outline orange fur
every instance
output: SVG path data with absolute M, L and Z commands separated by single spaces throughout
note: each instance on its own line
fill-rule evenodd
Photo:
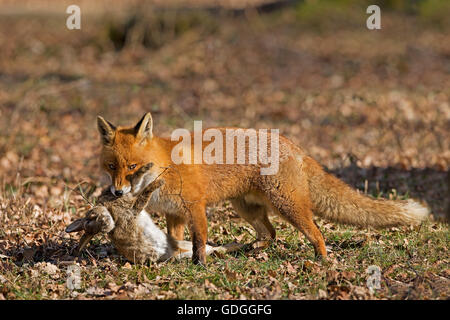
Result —
M 269 211 L 279 214 L 305 235 L 313 245 L 317 255 L 326 256 L 325 242 L 313 219 L 313 213 L 331 220 L 361 226 L 385 227 L 420 222 L 428 215 L 427 209 L 412 201 L 407 202 L 382 200 L 375 200 L 360 194 L 341 181 L 324 171 L 320 165 L 303 150 L 281 135 L 279 139 L 280 160 L 278 173 L 274 175 L 260 175 L 261 164 L 250 165 L 242 164 L 174 164 L 171 159 L 172 148 L 179 142 L 152 135 L 152 116 L 148 112 L 135 127 L 115 127 L 99 116 L 98 124 L 103 143 L 101 162 L 102 167 L 111 177 L 115 189 L 120 190 L 131 185 L 127 178 L 141 166 L 150 162 L 154 164 L 151 170 L 154 179 L 158 178 L 163 179 L 165 183 L 149 202 L 151 209 L 166 214 L 169 235 L 178 240 L 182 240 L 185 223 L 188 223 L 193 243 L 193 262 L 205 263 L 205 249 L 207 234 L 206 206 L 230 198 L 238 214 L 252 225 L 257 232 L 258 239 L 274 239 L 275 232 L 268 218 Z M 227 128 L 217 128 L 224 133 Z M 204 147 L 209 143 L 202 143 Z

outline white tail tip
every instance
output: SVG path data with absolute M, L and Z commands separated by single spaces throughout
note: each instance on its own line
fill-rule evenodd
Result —
M 408 221 L 409 219 L 412 222 L 417 224 L 423 221 L 428 217 L 430 213 L 429 209 L 425 206 L 411 199 L 410 199 L 405 202 L 407 203 L 402 205 L 404 215 L 408 217 Z

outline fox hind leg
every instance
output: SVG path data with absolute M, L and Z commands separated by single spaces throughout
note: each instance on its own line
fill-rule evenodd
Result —
M 272 225 L 268 218 L 268 208 L 263 204 L 259 204 L 247 202 L 244 198 L 237 198 L 231 200 L 233 207 L 236 211 L 240 217 L 241 217 L 253 226 L 257 234 L 257 240 L 270 240 L 275 239 L 276 234 L 275 230 Z
M 167 228 L 168 234 L 174 238 L 176 240 L 183 240 L 184 238 L 184 234 L 185 226 L 186 222 L 184 218 L 177 215 L 172 214 L 168 214 L 166 213 L 165 215 L 167 224 Z
M 309 194 L 299 192 L 299 190 L 306 190 L 298 186 L 286 185 L 281 186 L 279 183 L 277 188 L 267 188 L 266 194 L 273 205 L 274 209 L 282 217 L 304 234 L 307 239 L 311 242 L 315 250 L 316 256 L 326 257 L 327 255 L 324 239 L 320 231 L 313 220 L 313 213 L 311 209 L 311 204 L 309 200 Z
M 314 248 L 316 256 L 326 257 L 327 255 L 325 244 L 323 237 L 320 231 L 314 222 L 312 218 L 313 214 L 311 209 L 303 209 L 302 213 L 295 215 L 283 215 L 286 219 L 289 222 L 306 236 L 306 237 L 312 244 Z

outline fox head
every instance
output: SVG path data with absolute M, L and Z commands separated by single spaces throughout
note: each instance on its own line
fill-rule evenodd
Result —
M 150 171 L 146 176 L 145 183 L 138 183 L 134 187 L 132 181 L 133 174 L 145 165 L 153 161 L 152 156 L 152 150 L 154 147 L 152 129 L 153 125 L 151 113 L 146 113 L 136 125 L 132 127 L 117 127 L 99 115 L 97 121 L 97 125 L 103 145 L 100 160 L 101 169 L 110 177 L 111 183 L 110 189 L 113 194 L 117 196 L 121 196 L 130 192 L 138 193 L 157 177 L 158 173 Z

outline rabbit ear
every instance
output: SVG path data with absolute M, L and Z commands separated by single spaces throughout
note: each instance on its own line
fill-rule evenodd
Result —
M 164 184 L 164 180 L 160 179 L 157 180 L 151 183 L 145 188 L 143 192 L 139 194 L 133 206 L 133 209 L 139 212 L 144 209 L 147 205 L 150 199 L 150 197 L 153 192 Z
M 65 230 L 65 232 L 69 233 L 76 232 L 84 230 L 84 228 L 85 218 L 80 218 L 71 223 Z
M 94 236 L 93 234 L 89 234 L 85 233 L 81 238 L 79 244 L 76 249 L 75 251 L 75 255 L 78 256 L 81 252 L 87 245 Z
M 150 169 L 153 167 L 153 163 L 148 163 L 137 170 L 129 179 L 132 187 L 132 191 L 133 195 L 135 195 L 139 193 L 142 189 L 147 184 L 149 180 L 153 180 L 150 174 L 149 173 Z

